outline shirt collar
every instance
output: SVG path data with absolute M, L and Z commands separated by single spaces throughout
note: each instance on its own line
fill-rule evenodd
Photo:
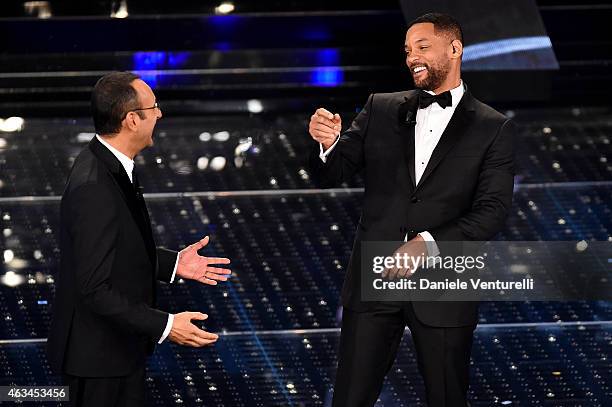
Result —
M 451 107 L 454 108 L 457 106 L 462 97 L 465 92 L 465 88 L 462 80 L 460 80 L 460 85 L 450 90 L 451 95 L 452 99 L 452 103 Z M 442 109 L 440 106 L 435 103 L 429 106 L 435 106 L 440 109 Z M 426 92 L 432 95 L 436 94 L 432 91 L 426 90 Z
M 120 162 L 124 168 L 131 182 L 133 182 L 132 178 L 132 174 L 134 167 L 134 161 L 124 154 L 105 141 L 103 138 L 96 134 L 98 141 L 111 151 Z

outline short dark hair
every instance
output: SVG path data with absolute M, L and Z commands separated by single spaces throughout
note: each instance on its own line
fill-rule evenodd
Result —
M 460 40 L 463 45 L 464 42 L 462 29 L 459 23 L 455 18 L 448 14 L 440 13 L 427 13 L 410 22 L 407 28 L 409 28 L 416 24 L 423 23 L 433 23 L 435 31 L 441 31 L 450 36 L 452 40 L 456 39 Z
M 122 122 L 128 112 L 139 108 L 140 103 L 138 99 L 138 95 L 135 89 L 131 84 L 134 80 L 141 78 L 139 76 L 130 72 L 112 72 L 99 79 L 93 89 L 91 101 L 91 108 L 96 134 L 115 134 L 120 132 Z

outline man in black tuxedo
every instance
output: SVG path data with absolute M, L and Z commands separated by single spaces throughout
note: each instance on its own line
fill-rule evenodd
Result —
M 153 128 L 162 114 L 149 85 L 130 72 L 115 72 L 102 77 L 93 88 L 92 111 L 97 134 L 75 160 L 61 202 L 61 263 L 52 323 L 48 339 L 48 355 L 51 365 L 70 387 L 70 404 L 74 406 L 145 406 L 145 359 L 155 346 L 167 338 L 178 344 L 196 347 L 212 345 L 219 337 L 196 327 L 191 320 L 205 320 L 207 316 L 198 312 L 184 312 L 172 315 L 155 308 L 157 280 L 172 282 L 179 277 L 213 285 L 226 280 L 230 271 L 212 264 L 229 264 L 229 259 L 202 257 L 196 252 L 209 243 L 209 237 L 205 238 L 178 253 L 155 246 L 148 213 L 134 168 L 134 157 L 144 148 L 153 144 Z
M 466 406 L 469 381 L 469 364 L 473 333 L 477 323 L 477 302 L 366 302 L 361 300 L 360 252 L 363 241 L 408 241 L 398 251 L 414 256 L 439 254 L 438 245 L 445 241 L 482 241 L 490 239 L 502 228 L 511 205 L 513 187 L 514 127 L 508 118 L 473 97 L 461 79 L 462 31 L 455 19 L 445 14 L 431 13 L 418 18 L 409 25 L 405 40 L 406 62 L 418 90 L 384 94 L 372 94 L 347 131 L 341 133 L 341 117 L 320 107 L 311 118 L 309 132 L 318 143 L 310 158 L 313 175 L 325 186 L 336 185 L 362 171 L 366 185 L 363 207 L 342 292 L 343 314 L 338 366 L 333 405 L 345 407 L 372 406 L 380 393 L 385 375 L 392 366 L 406 325 L 410 330 L 416 351 L 419 370 L 424 380 L 428 405 L 432 407 Z M 412 270 L 394 270 L 386 277 L 395 278 L 405 276 Z

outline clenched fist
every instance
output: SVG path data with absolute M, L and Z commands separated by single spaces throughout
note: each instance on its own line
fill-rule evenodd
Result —
M 322 144 L 324 149 L 325 150 L 329 149 L 335 142 L 341 131 L 341 118 L 339 114 L 334 114 L 323 108 L 319 108 L 311 117 L 309 128 L 309 132 L 313 139 Z

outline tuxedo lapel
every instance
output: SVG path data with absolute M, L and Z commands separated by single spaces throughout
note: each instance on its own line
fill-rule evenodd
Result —
M 473 98 L 468 90 L 466 90 L 453 115 L 434 150 L 421 178 L 416 188 L 418 188 L 422 185 L 435 169 L 450 150 L 459 140 L 465 132 L 473 117 L 474 112 L 473 103 Z M 413 168 L 414 166 L 414 158 L 413 160 Z
M 153 264 L 155 264 L 156 255 L 156 251 L 155 244 L 151 227 L 151 223 L 146 204 L 142 193 L 142 189 L 139 183 L 138 178 L 135 171 L 134 174 L 134 188 L 136 192 L 136 197 L 141 214 L 144 220 L 143 225 L 144 230 L 143 231 L 144 236 Z
M 130 180 L 124 168 L 117 158 L 101 143 L 94 137 L 90 143 L 89 146 L 94 155 L 103 162 L 111 174 L 139 229 L 152 264 L 156 263 L 155 244 L 154 242 L 147 209 L 142 194 L 139 193 Z
M 412 95 L 404 96 L 403 99 L 398 108 L 398 125 L 400 130 L 401 138 L 403 145 L 403 150 L 406 156 L 406 161 L 413 189 L 416 187 L 415 182 L 415 133 L 416 115 L 418 100 L 416 92 Z

